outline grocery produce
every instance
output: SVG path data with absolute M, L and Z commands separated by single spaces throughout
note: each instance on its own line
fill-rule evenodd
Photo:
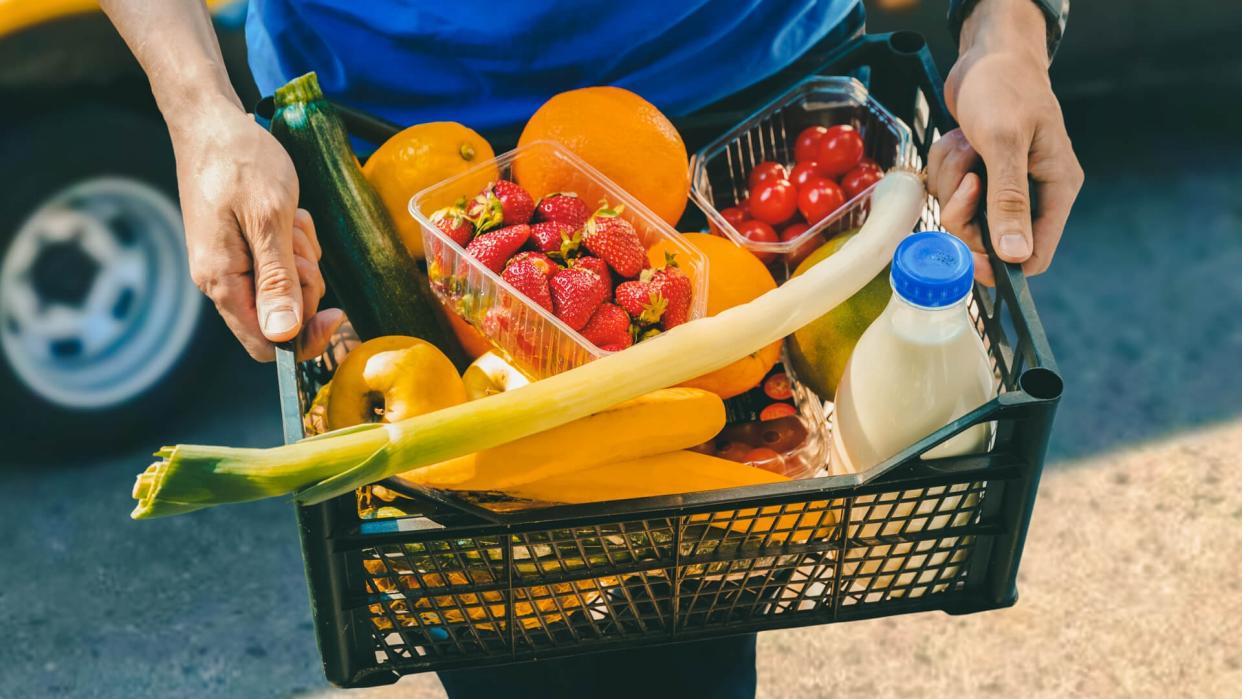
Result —
M 864 156 L 864 142 L 858 131 L 851 125 L 842 124 L 829 127 L 818 142 L 815 159 L 826 177 L 839 178 L 855 167 Z
M 557 427 L 462 457 L 401 473 L 399 479 L 425 486 L 453 490 L 494 491 L 513 493 L 515 488 L 540 479 L 583 470 L 603 464 L 671 452 L 703 442 L 719 432 L 725 421 L 723 404 L 715 395 L 695 389 L 671 388 L 658 390 L 618 404 L 592 415 L 565 423 Z M 596 499 L 610 499 L 605 493 L 595 492 Z
M 594 272 L 581 266 L 558 270 L 554 273 L 549 282 L 554 315 L 575 330 L 581 330 L 607 296 L 600 296 L 600 277 Z
M 467 205 L 439 210 L 430 219 L 446 235 L 466 238 L 465 251 L 503 279 L 526 299 L 557 317 L 601 349 L 614 352 L 688 319 L 692 301 L 693 286 L 676 268 L 675 262 L 666 270 L 652 268 L 634 225 L 619 215 L 625 207 L 608 205 L 604 200 L 594 213 L 586 213 L 585 204 L 572 192 L 556 192 L 535 202 L 522 187 L 506 179 L 488 183 Z M 641 273 L 643 286 L 651 288 L 661 303 L 659 310 L 628 316 L 624 305 L 601 310 L 601 306 L 614 298 L 614 276 L 637 283 Z M 526 335 L 525 324 L 511 325 L 512 308 L 491 308 L 483 326 L 511 336 L 523 355 L 536 356 L 540 350 L 541 338 Z M 473 300 L 468 293 L 456 302 L 466 317 Z M 455 283 L 439 275 L 440 283 Z
M 746 220 L 738 228 L 738 232 L 747 240 L 757 243 L 774 243 L 779 242 L 779 237 L 774 228 L 767 223 L 757 220 Z M 757 250 L 752 253 L 761 261 L 765 263 L 770 262 L 776 258 L 777 253 Z
M 752 193 L 759 184 L 767 181 L 786 180 L 789 178 L 789 174 L 784 165 L 771 161 L 763 161 L 755 165 L 748 176 L 748 186 Z
M 783 482 L 789 479 L 776 473 L 693 451 L 673 451 L 626 461 L 617 461 L 536 480 L 508 489 L 508 494 L 540 502 L 575 504 L 706 491 Z M 786 540 L 805 541 L 813 536 L 822 538 L 836 522 L 832 512 L 823 501 L 803 505 L 778 506 L 689 516 L 690 523 L 709 522 L 714 526 L 725 527 L 746 535 L 772 533 L 771 539 L 777 542 Z
M 790 360 L 796 373 L 806 386 L 825 399 L 833 399 L 840 378 L 854 347 L 863 333 L 889 302 L 891 290 L 886 269 L 878 274 L 859 291 L 827 313 L 794 332 L 787 341 Z M 841 250 L 844 245 L 858 233 L 856 229 L 838 235 L 820 247 L 803 261 L 795 270 L 793 277 L 805 274 L 818 263 Z
M 618 351 L 630 346 L 633 342 L 631 318 L 623 308 L 611 303 L 605 302 L 600 304 L 581 331 L 582 336 L 600 348 L 609 351 Z
M 324 98 L 314 73 L 308 73 L 277 89 L 271 131 L 289 153 L 299 177 L 301 205 L 309 211 L 316 224 L 317 235 L 324 252 L 320 265 L 329 289 L 335 294 L 359 336 L 364 340 L 384 335 L 410 335 L 428 340 L 464 367 L 464 357 L 441 322 L 426 280 L 397 233 L 385 207 L 359 167 L 338 116 Z
M 787 265 L 796 268 L 805 258 L 822 244 L 823 239 L 814 235 L 801 241 L 795 249 L 785 254 Z M 796 222 L 787 226 L 780 232 L 779 237 L 782 242 L 789 242 L 798 240 L 811 226 L 804 222 Z
M 548 311 L 553 311 L 553 303 L 549 285 L 549 280 L 553 273 L 551 266 L 536 258 L 528 258 L 520 260 L 510 260 L 502 272 L 502 278 L 511 285 L 519 292 Z
M 535 208 L 534 217 L 536 222 L 556 222 L 564 224 L 570 227 L 571 231 L 577 231 L 585 224 L 591 212 L 586 204 L 573 192 L 554 192 L 541 197 Z
M 477 235 L 466 247 L 466 252 L 476 258 L 485 266 L 494 272 L 500 272 L 509 258 L 519 251 L 529 238 L 530 226 L 526 224 L 515 224 Z
M 454 206 L 437 210 L 430 218 L 436 227 L 461 247 L 465 247 L 474 235 L 474 226 L 466 216 L 464 208 Z
M 794 155 L 797 163 L 815 160 L 818 155 L 819 142 L 828 131 L 827 127 L 816 125 L 805 128 L 801 131 L 795 141 Z
M 847 198 L 852 198 L 859 195 L 869 187 L 879 181 L 883 174 L 882 170 L 873 162 L 866 162 L 861 162 L 842 177 L 840 184 Z
M 706 315 L 711 316 L 738 305 L 744 304 L 776 288 L 776 283 L 768 269 L 751 252 L 727 239 L 699 233 L 684 234 L 684 240 L 706 254 L 709 270 Z M 683 384 L 712 391 L 724 398 L 735 396 L 758 384 L 780 357 L 780 342 L 776 341 L 720 369 Z M 669 251 L 666 245 L 656 245 L 647 253 L 653 263 Z
M 418 258 L 423 258 L 423 240 L 419 223 L 408 213 L 410 198 L 416 193 L 447 178 L 454 177 L 493 159 L 494 153 L 487 141 L 468 127 L 452 122 L 433 122 L 411 126 L 392 136 L 368 158 L 361 171 L 376 190 L 396 228 L 411 254 Z M 493 166 L 455 181 L 424 203 L 426 212 L 452 207 L 459 199 L 472 196 L 481 188 L 498 177 L 497 169 Z
M 477 358 L 462 375 L 467 400 L 473 400 L 528 384 L 530 380 L 515 367 L 493 352 L 486 352 Z
M 466 394 L 462 381 L 451 361 L 430 343 L 416 338 L 403 336 L 384 336 L 364 342 L 350 352 L 335 373 L 327 406 L 328 429 L 339 429 L 370 422 L 393 422 L 465 402 Z
M 622 207 L 613 209 L 605 206 L 593 213 L 584 226 L 582 241 L 587 250 L 604 261 L 620 276 L 630 278 L 637 276 L 643 269 L 645 258 L 645 251 L 640 238 L 630 222 L 619 216 Z
M 690 185 L 687 154 L 681 137 L 671 122 L 654 106 L 634 93 L 619 87 L 601 86 L 576 89 L 553 96 L 534 113 L 521 132 L 519 147 L 543 140 L 558 142 L 565 146 L 641 202 L 671 226 L 679 220 L 687 202 Z M 514 162 L 516 181 L 537 198 L 556 192 L 575 192 L 593 202 L 600 194 L 568 162 L 558 159 L 533 159 Z
M 835 181 L 826 177 L 809 178 L 799 193 L 797 205 L 798 209 L 804 218 L 809 224 L 813 225 L 826 218 L 844 204 L 846 200 L 843 190 Z
M 564 221 L 543 221 L 530 225 L 530 237 L 539 251 L 557 254 L 561 259 L 565 259 L 578 250 L 581 241 L 580 228 L 575 228 Z
M 733 206 L 722 208 L 719 215 L 733 229 L 729 234 L 739 240 L 756 243 L 747 247 L 766 263 L 776 262 L 778 256 L 776 251 L 766 246 L 785 244 L 777 248 L 783 253 L 786 269 L 795 267 L 824 240 L 815 234 L 807 238 L 807 230 L 844 210 L 846 204 L 872 187 L 883 175 L 883 171 L 874 160 L 864 156 L 865 144 L 859 131 L 847 123 L 830 126 L 812 126 L 801 130 L 794 142 L 794 162 L 788 165 L 770 159 L 755 163 L 747 175 L 747 188 Z M 711 221 L 712 232 L 717 232 L 718 218 Z
M 829 311 L 869 282 L 886 264 L 898 242 L 914 227 L 927 198 L 919 174 L 894 168 L 875 186 L 870 216 L 852 243 L 796 278 L 754 300 L 711 317 L 693 319 L 662 334 L 659 342 L 644 342 L 526 386 L 391 424 L 358 425 L 281 447 L 257 450 L 184 444 L 159 450 L 155 461 L 136 479 L 134 519 L 178 514 L 230 502 L 240 502 L 291 493 L 302 503 L 313 504 L 384 478 L 504 444 L 572 422 L 621 402 L 717 369 L 778 340 Z
M 763 180 L 750 190 L 749 209 L 754 218 L 772 225 L 781 224 L 789 220 L 798 212 L 799 192 L 787 178 Z
M 530 223 L 534 208 L 534 202 L 529 193 L 515 183 L 505 180 L 497 180 L 490 183 L 464 207 L 466 215 L 474 223 L 476 232 L 480 234 L 496 228 Z

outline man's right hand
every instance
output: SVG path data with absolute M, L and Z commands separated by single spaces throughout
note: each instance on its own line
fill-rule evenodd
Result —
M 173 139 L 191 275 L 198 287 L 212 300 L 225 322 L 251 356 L 264 362 L 274 359 L 273 343 L 291 340 L 302 333 L 300 354 L 311 357 L 321 352 L 344 316 L 336 308 L 315 314 L 326 287 L 318 266 L 321 251 L 310 215 L 297 207 L 298 181 L 290 158 L 274 137 L 233 104 L 223 102 L 209 114 L 197 113 L 188 125 L 169 124 Z

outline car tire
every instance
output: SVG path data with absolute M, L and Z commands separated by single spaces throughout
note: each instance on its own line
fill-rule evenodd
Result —
M 0 462 L 70 461 L 129 445 L 167 424 L 173 401 L 191 399 L 223 331 L 189 278 L 176 192 L 174 159 L 165 127 L 158 117 L 98 103 L 40 117 L 0 129 L 0 162 L 9 176 L 0 192 L 0 443 L 6 446 Z

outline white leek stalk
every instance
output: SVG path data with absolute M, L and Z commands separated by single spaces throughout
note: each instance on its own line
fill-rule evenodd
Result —
M 526 386 L 394 423 L 352 428 L 288 446 L 254 450 L 185 446 L 160 451 L 162 459 L 140 476 L 133 495 L 140 501 L 131 516 L 141 518 L 180 513 L 213 505 L 269 497 L 290 492 L 303 504 L 317 503 L 392 475 L 493 447 L 591 415 L 620 402 L 712 372 L 790 334 L 837 306 L 862 288 L 889 263 L 899 241 L 912 231 L 926 202 L 921 177 L 912 171 L 894 170 L 885 175 L 873 192 L 870 215 L 859 233 L 837 252 L 801 275 L 750 302 L 726 310 L 717 315 L 687 322 L 649 341 Z

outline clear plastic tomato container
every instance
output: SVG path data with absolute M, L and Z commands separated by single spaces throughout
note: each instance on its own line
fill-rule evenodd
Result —
M 753 242 L 741 235 L 720 213 L 722 209 L 739 205 L 747 196 L 747 178 L 754 166 L 762 161 L 776 161 L 792 168 L 794 143 L 801 131 L 810 126 L 853 125 L 864 140 L 864 155 L 876 161 L 885 171 L 896 165 L 908 165 L 914 161 L 910 129 L 870 96 L 866 88 L 856 79 L 844 77 L 812 77 L 798 84 L 694 155 L 691 164 L 691 196 L 716 230 L 753 252 L 777 254 L 775 266 L 800 259 L 795 253 L 806 253 L 817 247 L 813 239 L 826 240 L 839 233 L 861 226 L 866 217 L 873 186 L 856 195 L 831 214 L 794 239 L 782 242 Z
M 539 141 L 516 149 L 413 195 L 408 210 L 421 225 L 430 284 L 435 295 L 453 312 L 477 329 L 502 355 L 532 379 L 547 377 L 576 367 L 611 352 L 600 349 L 547 310 L 533 302 L 477 260 L 433 225 L 423 202 L 434 201 L 438 193 L 488 167 L 497 166 L 502 179 L 512 179 L 515 163 L 541 161 L 544 166 L 566 172 L 574 186 L 564 191 L 573 191 L 594 210 L 602 200 L 613 206 L 624 205 L 621 215 L 633 225 L 646 249 L 663 240 L 676 251 L 677 263 L 693 282 L 690 318 L 703 317 L 706 306 L 708 259 L 635 198 L 563 146 L 550 141 Z M 659 336 L 644 341 L 659 342 Z

